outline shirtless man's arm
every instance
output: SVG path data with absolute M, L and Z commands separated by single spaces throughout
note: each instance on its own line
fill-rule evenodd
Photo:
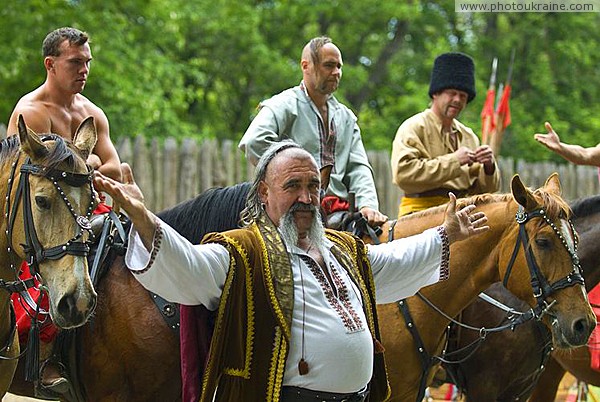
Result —
M 109 123 L 107 118 L 103 111 L 94 105 L 93 107 L 98 111 L 93 114 L 97 132 L 97 142 L 92 154 L 88 158 L 88 163 L 95 169 L 107 176 L 119 181 L 123 180 L 120 167 L 120 160 L 116 150 L 109 136 Z

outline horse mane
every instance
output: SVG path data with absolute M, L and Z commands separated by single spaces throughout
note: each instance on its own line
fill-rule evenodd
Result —
M 12 156 L 16 154 L 19 150 L 20 143 L 18 135 L 14 135 L 8 137 L 0 142 L 0 163 L 4 163 L 9 160 Z
M 196 244 L 200 242 L 205 234 L 212 232 L 219 232 L 239 228 L 240 213 L 245 206 L 247 195 L 251 186 L 251 182 L 245 182 L 234 186 L 210 188 L 194 198 L 183 202 L 171 208 L 161 211 L 157 216 L 172 227 L 191 242 Z
M 560 217 L 571 217 L 571 209 L 565 200 L 555 194 L 547 192 L 542 188 L 534 190 L 531 190 L 540 204 L 543 205 L 547 216 L 552 220 L 556 220 Z M 473 204 L 477 206 L 499 202 L 506 202 L 514 199 L 512 193 L 505 193 L 499 194 L 485 193 L 463 198 L 457 199 L 457 210 L 458 210 L 469 204 Z M 399 221 L 439 214 L 445 211 L 447 204 L 434 207 L 408 215 L 401 217 Z M 598 196 L 598 202 L 600 202 L 600 196 Z
M 592 196 L 576 200 L 571 205 L 571 209 L 574 217 L 583 218 L 593 214 L 600 210 L 600 195 Z
M 469 204 L 482 205 L 498 202 L 504 202 L 512 199 L 512 194 L 508 193 L 504 194 L 496 194 L 487 193 L 470 196 L 466 198 L 461 198 L 457 199 L 457 210 Z M 445 211 L 447 204 L 441 204 L 443 205 L 436 206 L 401 217 L 399 221 L 439 214 Z
M 44 156 L 40 162 L 44 166 L 53 169 L 62 163 L 66 163 L 68 168 L 73 170 L 77 167 L 76 160 L 82 156 L 77 152 L 75 147 L 71 146 L 71 142 L 56 134 L 46 134 L 40 135 L 41 141 L 54 141 L 54 145 L 50 147 L 50 151 Z M 18 135 L 12 135 L 0 142 L 0 163 L 4 164 L 8 161 L 15 155 L 20 151 L 20 139 Z

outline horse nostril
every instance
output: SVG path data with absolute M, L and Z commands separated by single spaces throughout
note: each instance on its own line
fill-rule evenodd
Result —
M 587 321 L 589 320 L 584 319 L 580 319 L 575 321 L 572 328 L 573 328 L 573 332 L 576 336 L 581 337 L 587 339 L 591 333 L 591 332 L 595 326 L 595 324 L 591 325 L 593 324 Z
M 72 317 L 75 312 L 76 314 L 76 304 L 75 299 L 71 296 L 66 296 L 62 298 L 58 304 L 57 308 L 60 314 L 64 317 Z

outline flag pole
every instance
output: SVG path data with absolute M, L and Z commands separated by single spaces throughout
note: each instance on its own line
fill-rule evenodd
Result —
M 498 61 L 497 57 L 494 57 L 492 63 L 492 67 L 488 89 L 485 102 L 481 113 L 482 123 L 482 144 L 489 144 L 490 140 L 491 140 L 490 135 L 495 125 L 494 107 L 495 97 L 495 90 L 497 69 Z
M 501 98 L 497 105 L 495 116 L 496 118 L 496 128 L 490 142 L 490 146 L 495 155 L 498 156 L 500 151 L 502 139 L 506 128 L 511 122 L 509 102 L 511 93 L 511 86 L 515 54 L 515 50 L 513 47 L 512 51 L 507 75 L 502 92 Z

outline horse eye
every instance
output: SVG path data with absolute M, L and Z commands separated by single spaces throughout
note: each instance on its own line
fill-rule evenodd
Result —
M 41 196 L 35 196 L 35 200 L 36 204 L 39 208 L 49 210 L 51 206 L 51 205 L 47 197 Z
M 540 248 L 544 249 L 548 249 L 549 248 L 551 243 L 549 239 L 545 238 L 537 238 L 535 241 L 536 245 Z

